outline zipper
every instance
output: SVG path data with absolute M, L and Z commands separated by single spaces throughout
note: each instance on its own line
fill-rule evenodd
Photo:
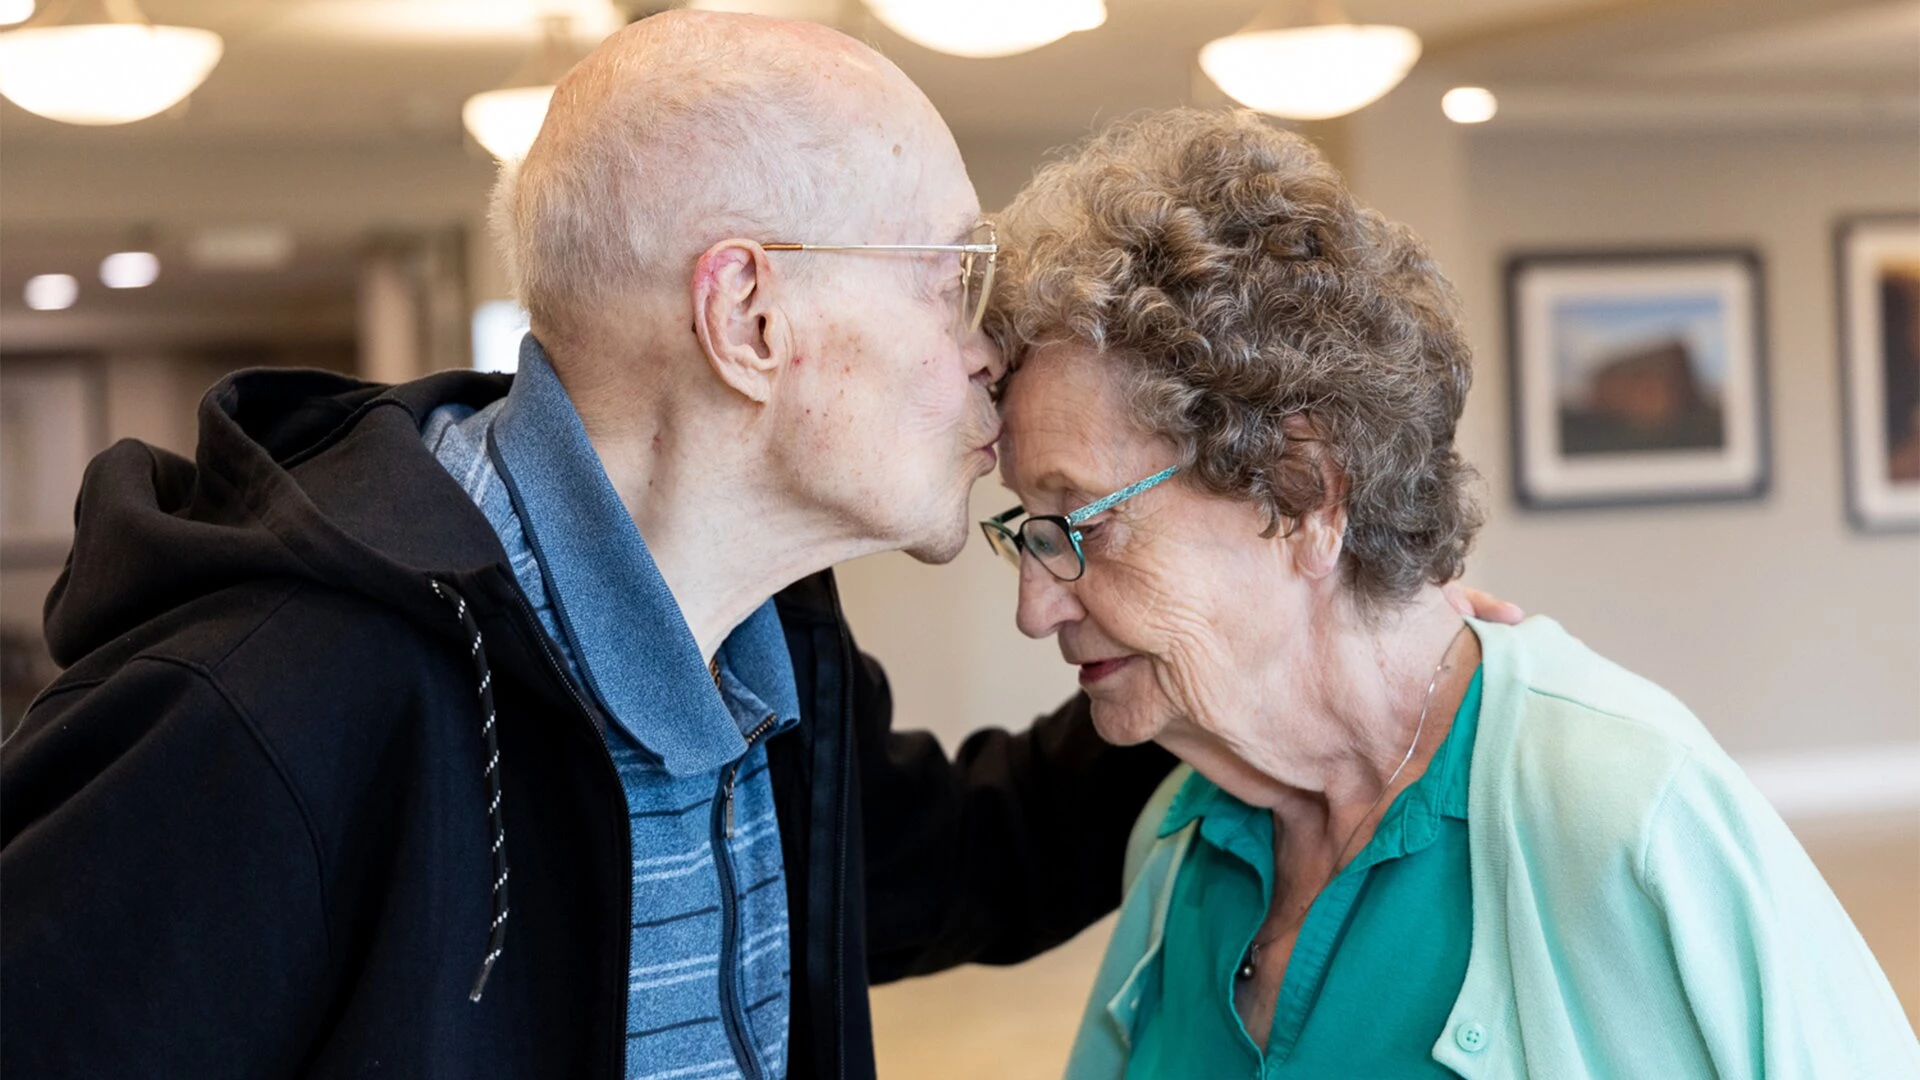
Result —
M 747 1021 L 740 1005 L 739 973 L 735 955 L 740 943 L 739 915 L 732 855 L 728 842 L 735 832 L 734 792 L 740 768 L 751 754 L 756 742 L 777 723 L 777 717 L 768 715 L 748 733 L 746 753 L 723 769 L 714 805 L 711 828 L 714 863 L 719 881 L 722 935 L 719 970 L 719 983 L 721 1012 L 732 1049 L 745 1080 L 756 1080 L 761 1074 L 760 1063 L 747 1029 Z
M 727 769 L 722 789 L 722 797 L 724 804 L 724 836 L 730 840 L 735 834 L 735 817 L 734 794 L 737 778 L 738 767 L 744 760 L 744 754 L 741 762 L 737 762 Z M 778 722 L 775 716 L 769 715 L 746 735 L 747 753 L 751 752 L 756 741 Z

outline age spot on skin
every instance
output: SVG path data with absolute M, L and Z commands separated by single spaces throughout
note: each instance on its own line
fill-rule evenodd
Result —
M 896 142 L 891 149 L 892 155 L 896 157 L 900 156 L 902 153 L 902 146 Z

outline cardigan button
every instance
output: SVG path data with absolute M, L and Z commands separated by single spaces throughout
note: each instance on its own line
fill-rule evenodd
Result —
M 1468 1023 L 1459 1026 L 1456 1030 L 1455 1040 L 1460 1049 L 1469 1053 L 1477 1053 L 1486 1047 L 1488 1039 L 1485 1029 L 1477 1023 Z

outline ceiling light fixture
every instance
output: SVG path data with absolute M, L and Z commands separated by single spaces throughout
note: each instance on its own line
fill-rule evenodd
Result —
M 1103 0 L 975 0 L 963 4 L 948 0 L 866 0 L 867 6 L 880 21 L 902 37 L 933 50 L 972 59 L 1007 56 L 1036 49 L 1075 32 L 1095 29 L 1105 22 L 1107 14 Z
M 149 251 L 125 251 L 108 255 L 100 264 L 99 273 L 102 284 L 113 289 L 125 289 L 142 288 L 152 285 L 158 278 L 160 267 L 157 257 Z
M 1441 103 L 1443 113 L 1448 119 L 1461 124 L 1472 124 L 1483 123 L 1493 118 L 1497 111 L 1497 100 L 1489 90 L 1479 87 L 1456 87 L 1444 94 Z
M 495 158 L 508 161 L 522 158 L 530 149 L 544 121 L 556 85 L 574 63 L 571 16 L 550 14 L 541 18 L 541 42 L 501 88 L 472 95 L 463 105 L 462 118 L 467 131 Z
M 271 272 L 283 269 L 291 262 L 295 252 L 296 239 L 292 231 L 284 225 L 224 225 L 208 227 L 191 235 L 186 242 L 186 260 L 194 270 L 212 272 Z
M 134 0 L 99 0 L 105 18 L 95 22 L 61 23 L 74 3 L 56 3 L 34 24 L 0 34 L 0 93 L 26 110 L 50 119 L 79 125 L 112 125 L 142 120 L 172 107 L 200 85 L 220 59 L 224 45 L 219 35 L 205 29 L 151 25 Z
M 39 311 L 63 310 L 72 306 L 77 299 L 79 290 L 77 279 L 71 275 L 58 273 L 37 275 L 28 279 L 23 290 L 24 303 L 31 309 Z
M 1291 15 L 1294 5 L 1281 1 L 1266 7 L 1254 20 L 1233 35 L 1211 41 L 1201 49 L 1199 61 L 1204 72 L 1226 93 L 1242 104 L 1270 115 L 1299 120 L 1322 120 L 1349 114 L 1383 97 L 1404 78 L 1422 52 L 1419 37 L 1404 27 L 1348 23 L 1335 4 L 1322 2 L 1315 4 L 1317 24 L 1303 24 Z

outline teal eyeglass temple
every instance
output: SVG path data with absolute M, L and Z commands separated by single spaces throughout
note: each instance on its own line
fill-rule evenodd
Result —
M 1177 465 L 1168 468 L 1065 515 L 1065 519 L 1070 526 L 1076 526 L 1099 513 L 1148 490 L 1174 475 L 1179 470 Z M 1076 533 L 1073 539 L 1080 539 Z
M 1031 551 L 1044 568 L 1061 581 L 1075 581 L 1085 573 L 1085 558 L 1081 546 L 1082 534 L 1077 527 L 1092 517 L 1154 487 L 1174 475 L 1180 469 L 1177 464 L 1063 515 L 1035 515 L 1022 522 L 1018 530 L 1010 529 L 1008 523 L 1026 512 L 1020 505 L 980 523 L 990 546 L 1017 568 L 1022 551 Z M 1070 575 L 1060 572 L 1066 548 L 1057 542 L 1060 538 L 1066 539 L 1074 557 L 1073 571 Z M 1060 536 L 1050 535 L 1056 529 Z

